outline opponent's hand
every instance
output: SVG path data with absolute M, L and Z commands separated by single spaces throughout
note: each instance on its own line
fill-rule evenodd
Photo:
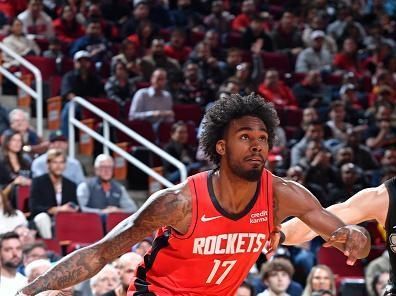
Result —
M 367 256 L 367 252 L 370 248 L 370 237 L 367 231 L 362 227 L 354 225 L 346 225 L 348 226 L 341 227 L 334 231 L 327 242 L 323 246 L 325 247 L 334 246 L 338 244 L 342 245 L 344 251 L 344 255 L 348 257 L 347 262 L 348 265 L 353 265 L 357 259 Z

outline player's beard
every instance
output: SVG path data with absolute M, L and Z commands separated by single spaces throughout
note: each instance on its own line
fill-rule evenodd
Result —
M 230 168 L 233 173 L 234 174 L 240 178 L 250 182 L 256 182 L 260 180 L 264 166 L 262 165 L 255 168 L 252 168 L 248 170 L 243 169 L 243 166 L 238 164 L 234 161 L 233 161 L 231 156 L 229 155 L 231 154 L 227 154 L 228 162 Z

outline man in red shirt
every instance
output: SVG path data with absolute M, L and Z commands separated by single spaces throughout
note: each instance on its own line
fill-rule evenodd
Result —
M 208 296 L 233 295 L 246 276 L 267 242 L 275 242 L 279 236 L 276 227 L 287 217 L 296 216 L 323 236 L 329 243 L 337 246 L 347 255 L 349 264 L 369 253 L 370 243 L 362 228 L 355 226 L 345 226 L 340 220 L 323 209 L 313 195 L 300 185 L 273 175 L 264 168 L 268 153 L 273 144 L 275 133 L 279 120 L 274 107 L 258 96 L 253 94 L 243 97 L 235 95 L 216 101 L 206 114 L 204 129 L 201 138 L 203 150 L 216 167 L 213 171 L 200 173 L 173 187 L 153 194 L 138 212 L 122 222 L 102 240 L 90 246 L 77 251 L 63 260 L 43 276 L 21 290 L 20 295 L 31 295 L 46 290 L 62 289 L 91 277 L 105 265 L 129 250 L 131 246 L 156 229 L 159 229 L 152 248 L 145 256 L 144 262 L 140 265 L 129 288 L 128 295 L 204 295 Z

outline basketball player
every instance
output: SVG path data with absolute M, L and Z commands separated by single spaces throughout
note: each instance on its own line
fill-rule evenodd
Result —
M 349 263 L 366 256 L 370 249 L 370 239 L 359 226 L 345 226 L 341 220 L 323 209 L 313 195 L 299 184 L 275 176 L 263 168 L 273 142 L 275 128 L 279 122 L 275 109 L 260 97 L 253 94 L 245 97 L 233 94 L 230 98 L 218 100 L 206 114 L 206 122 L 201 141 L 204 152 L 218 168 L 212 171 L 197 174 L 180 184 L 153 194 L 137 213 L 124 221 L 99 242 L 79 250 L 64 258 L 47 273 L 21 290 L 21 295 L 32 295 L 45 290 L 59 290 L 90 278 L 106 264 L 129 250 L 136 243 L 154 231 L 158 229 L 152 248 L 145 256 L 144 261 L 138 268 L 128 290 L 128 296 L 142 295 L 175 296 L 197 295 L 214 296 L 233 295 L 247 275 L 250 268 L 255 262 L 276 225 L 280 224 L 286 217 L 297 216 L 325 238 L 335 237 L 332 242 L 346 254 Z
M 327 209 L 336 215 L 346 223 L 351 223 L 356 224 L 373 219 L 385 227 L 387 234 L 387 238 L 386 242 L 390 260 L 391 268 L 390 282 L 385 293 L 386 296 L 396 296 L 396 279 L 395 275 L 396 269 L 396 176 L 377 187 L 364 189 L 357 193 L 345 202 L 331 206 Z M 293 219 L 281 225 L 282 231 L 286 237 L 284 244 L 293 245 L 301 243 L 305 241 L 309 241 L 317 235 L 307 226 L 298 219 Z

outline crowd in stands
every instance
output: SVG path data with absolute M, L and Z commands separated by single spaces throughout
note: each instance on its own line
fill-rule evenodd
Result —
M 106 155 L 95 153 L 94 176 L 86 176 L 84 168 L 78 160 L 67 157 L 68 117 L 70 102 L 77 95 L 89 100 L 102 99 L 114 104 L 107 112 L 127 124 L 145 121 L 152 130 L 152 140 L 187 165 L 189 175 L 212 167 L 198 146 L 203 115 L 215 99 L 235 93 L 245 95 L 255 91 L 276 107 L 280 119 L 275 146 L 268 156 L 267 168 L 276 174 L 293 180 L 307 187 L 325 207 L 344 201 L 363 188 L 375 186 L 396 175 L 396 2 L 392 0 L 244 0 L 178 1 L 128 0 L 1 0 L 0 5 L 0 37 L 4 45 L 44 69 L 50 61 L 56 65 L 44 82 L 45 97 L 62 96 L 61 130 L 51 132 L 47 140 L 39 137 L 30 123 L 30 113 L 20 109 L 8 110 L 0 104 L 1 151 L 0 156 L 0 264 L 1 270 L 0 295 L 11 295 L 20 286 L 48 269 L 50 264 L 72 249 L 64 246 L 57 255 L 45 245 L 56 238 L 54 231 L 57 214 L 83 212 L 98 214 L 105 225 L 107 215 L 115 212 L 134 213 L 140 205 L 126 191 L 135 184 L 123 184 L 113 178 L 114 160 Z M 317 255 L 322 240 L 316 239 L 310 243 L 290 248 L 283 248 L 270 260 L 262 256 L 236 294 L 240 296 L 257 295 L 339 295 L 341 279 L 327 265 L 320 264 Z M 151 243 L 151 238 L 147 238 L 103 270 L 89 282 L 73 288 L 76 295 L 124 295 L 132 272 Z M 389 275 L 388 257 L 378 252 L 365 261 L 367 295 L 379 296 Z M 180 173 L 173 165 L 150 158 L 149 165 L 162 166 L 164 176 L 176 184 L 180 179 Z M 17 61 L 3 53 L 2 65 L 18 76 L 22 70 Z M 384 242 L 380 228 L 372 234 L 377 250 L 383 250 Z M 18 195 L 22 187 L 30 191 L 27 205 L 21 206 Z M 76 108 L 77 116 L 82 119 L 88 118 L 83 108 Z M 122 136 L 112 132 L 115 142 Z M 132 178 L 132 183 L 140 182 L 140 178 Z

